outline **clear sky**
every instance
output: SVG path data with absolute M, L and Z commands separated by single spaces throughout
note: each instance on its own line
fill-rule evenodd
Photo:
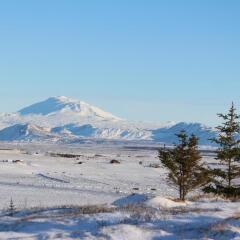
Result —
M 1 0 L 0 5 L 0 111 L 15 111 L 22 107 L 46 98 L 52 96 L 64 95 L 83 100 L 121 117 L 132 120 L 153 121 L 199 121 L 205 123 L 214 124 L 217 120 L 216 113 L 223 111 L 234 101 L 240 108 L 240 0 L 234 0 L 107 0 L 42 0 L 38 1 L 26 0 Z

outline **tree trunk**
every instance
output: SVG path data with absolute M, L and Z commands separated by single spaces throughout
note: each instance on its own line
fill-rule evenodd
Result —
M 179 190 L 179 199 L 182 200 L 182 187 L 180 183 Z
M 231 180 L 232 182 L 231 175 L 231 159 L 229 159 L 228 162 L 228 187 L 231 188 Z

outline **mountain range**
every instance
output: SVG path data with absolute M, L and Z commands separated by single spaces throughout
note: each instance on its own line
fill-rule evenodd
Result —
M 52 97 L 45 100 L 22 109 L 15 113 L 4 113 L 0 114 L 0 141 L 25 141 L 29 142 L 38 141 L 62 142 L 73 143 L 80 142 L 84 140 L 130 141 L 145 141 L 171 144 L 177 140 L 175 134 L 185 128 L 188 134 L 194 133 L 199 137 L 201 145 L 210 145 L 209 139 L 214 137 L 217 133 L 214 129 L 198 123 L 189 123 L 183 122 L 177 123 L 171 122 L 164 124 L 155 124 L 131 122 L 121 118 L 117 117 L 112 114 L 102 110 L 85 102 L 62 96 L 59 97 Z

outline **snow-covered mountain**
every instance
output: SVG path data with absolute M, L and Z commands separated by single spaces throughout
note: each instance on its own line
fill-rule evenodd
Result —
M 97 127 L 90 124 L 82 125 L 69 124 L 64 126 L 53 128 L 51 132 L 56 133 L 60 134 L 63 133 L 67 133 L 83 138 L 103 139 L 107 139 L 109 140 L 113 139 L 118 140 L 150 140 L 151 138 L 151 130 L 149 130 L 139 129 L 134 127 L 129 124 L 129 128 L 126 128 L 126 126 L 120 126 L 120 124 L 115 126 L 116 127 L 111 126 L 107 127 L 106 126 L 102 127 Z
M 52 97 L 46 100 L 22 109 L 16 113 L 4 113 L 0 114 L 0 141 L 59 141 L 75 142 L 79 139 L 105 140 L 120 140 L 149 141 L 160 142 L 170 144 L 176 141 L 175 134 L 184 129 L 190 134 L 194 132 L 200 139 L 200 144 L 206 145 L 209 144 L 209 139 L 215 136 L 216 132 L 213 129 L 198 123 L 175 123 L 159 124 L 133 123 L 115 116 L 87 103 L 62 96 L 60 97 Z
M 199 139 L 200 144 L 205 145 L 211 144 L 209 139 L 216 137 L 216 131 L 213 129 L 199 123 L 191 123 L 181 122 L 169 127 L 161 128 L 153 130 L 152 133 L 152 138 L 154 141 L 161 142 L 172 143 L 176 143 L 177 139 L 176 133 L 178 133 L 184 129 L 185 129 L 188 135 L 191 135 L 193 132 Z
M 28 124 L 20 125 L 22 124 L 17 124 L 12 126 L 11 126 L 4 129 L 0 131 L 0 140 L 5 141 L 28 140 L 37 139 L 42 140 L 50 139 L 54 139 L 55 137 L 57 137 L 52 134 L 51 135 L 50 129 L 37 126 L 36 125 Z
M 61 97 L 52 97 L 46 100 L 32 105 L 28 107 L 24 108 L 19 111 L 19 114 L 24 116 L 29 115 L 45 115 L 43 116 L 57 114 L 61 113 L 66 114 L 71 114 L 79 116 L 79 117 L 90 118 L 114 120 L 121 120 L 121 119 L 113 115 L 87 103 L 73 99 L 63 96 L 59 96 Z

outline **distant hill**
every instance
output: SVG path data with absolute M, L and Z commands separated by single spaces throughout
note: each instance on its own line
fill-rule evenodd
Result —
M 56 142 L 64 140 L 70 143 L 83 139 L 107 140 L 138 141 L 148 141 L 171 144 L 177 141 L 175 134 L 184 129 L 190 134 L 195 133 L 199 138 L 201 145 L 211 145 L 210 139 L 216 135 L 216 131 L 212 128 L 203 125 L 199 123 L 188 123 L 184 122 L 178 123 L 156 124 L 152 124 L 132 122 L 122 119 L 87 103 L 66 97 L 62 96 L 58 97 L 51 97 L 46 100 L 24 108 L 16 113 L 4 113 L 0 114 L 0 141 L 52 141 Z

